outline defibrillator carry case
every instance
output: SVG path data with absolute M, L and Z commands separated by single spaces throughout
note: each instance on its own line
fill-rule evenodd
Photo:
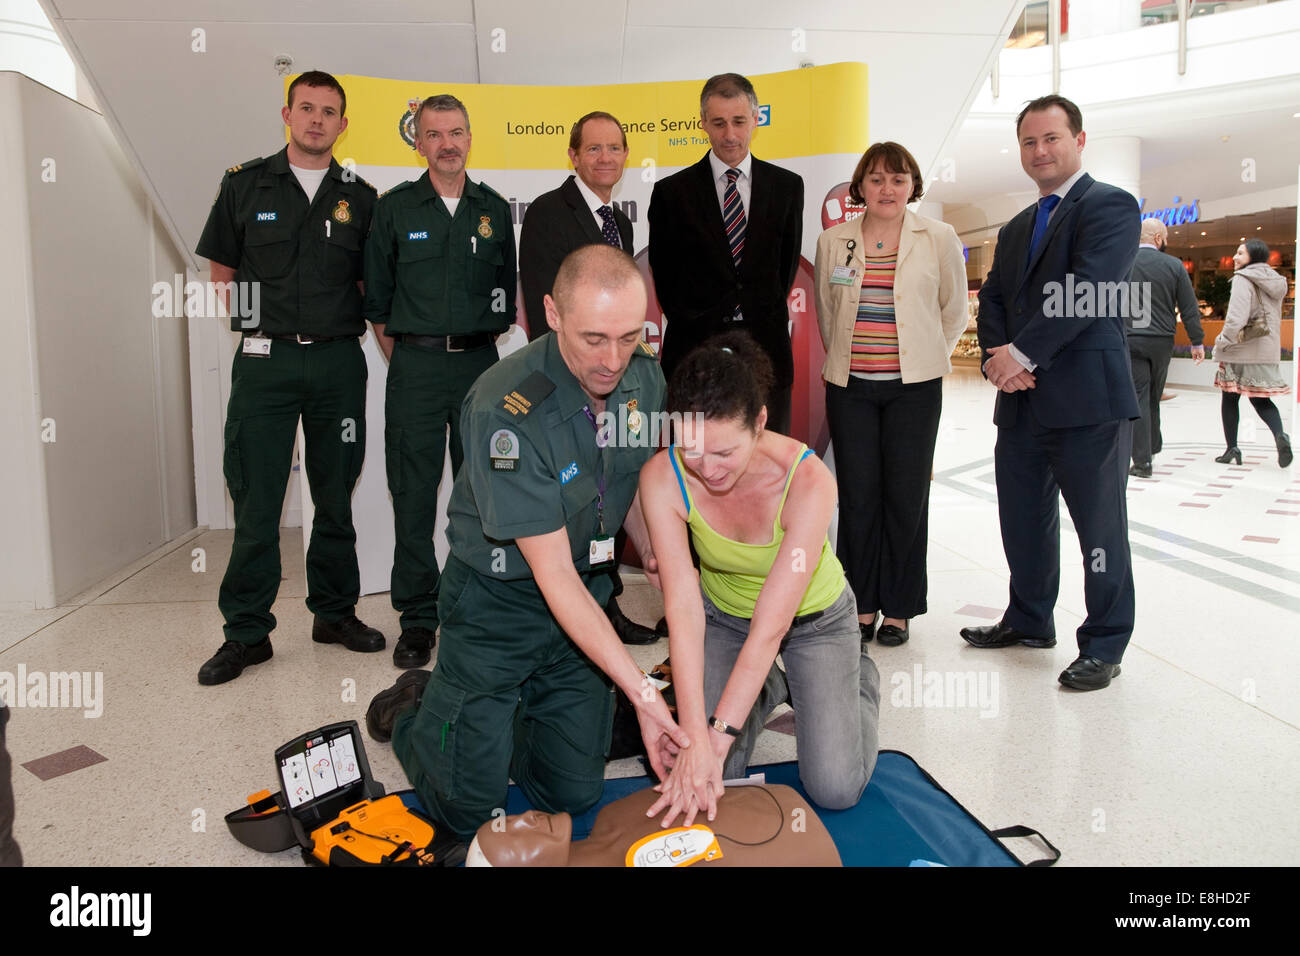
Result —
M 405 804 L 400 793 L 385 795 L 384 788 L 371 775 L 357 722 L 351 721 L 327 725 L 291 740 L 275 750 L 275 765 L 283 790 L 273 795 L 264 790 L 247 798 L 247 805 L 225 816 L 229 830 L 241 843 L 261 852 L 274 853 L 298 847 L 308 864 L 336 866 L 447 866 L 461 863 L 464 851 L 451 833 L 440 835 L 430 818 Z

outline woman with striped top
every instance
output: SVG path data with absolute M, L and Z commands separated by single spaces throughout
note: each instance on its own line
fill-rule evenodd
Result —
M 871 640 L 879 611 L 883 616 L 876 636 L 883 645 L 900 645 L 909 638 L 909 620 L 927 611 L 928 494 L 942 401 L 942 377 L 951 371 L 950 355 L 967 322 L 967 287 L 962 247 L 952 227 L 906 209 L 922 195 L 922 177 L 915 158 L 899 143 L 885 142 L 871 146 L 858 163 L 850 187 L 850 201 L 865 206 L 863 215 L 825 230 L 817 243 L 815 274 L 818 320 L 826 355 L 824 367 L 827 415 L 835 462 L 840 505 L 837 552 L 856 597 L 862 641 Z

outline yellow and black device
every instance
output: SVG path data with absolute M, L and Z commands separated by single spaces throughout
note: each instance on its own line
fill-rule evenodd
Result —
M 383 786 L 372 778 L 357 722 L 349 721 L 324 726 L 287 742 L 275 751 L 276 767 L 283 789 L 272 797 L 266 790 L 248 798 L 248 805 L 225 817 L 232 834 L 244 844 L 264 852 L 276 852 L 297 845 L 308 863 L 333 866 L 452 866 L 464 859 L 454 835 L 440 835 L 431 821 L 397 794 L 385 795 Z

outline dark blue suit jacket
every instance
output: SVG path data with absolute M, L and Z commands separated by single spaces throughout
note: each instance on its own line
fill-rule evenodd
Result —
M 994 420 L 998 426 L 1012 426 L 1029 408 L 1039 424 L 1051 428 L 1068 428 L 1139 417 L 1125 333 L 1128 312 L 1134 307 L 1126 298 L 1128 278 L 1137 252 L 1140 229 L 1139 205 L 1130 193 L 1083 174 L 1058 206 L 1031 262 L 1027 258 L 1037 205 L 1024 209 L 999 231 L 993 265 L 979 293 L 978 337 L 986 362 L 989 348 L 1011 343 L 1037 364 L 1035 389 L 997 395 Z M 1117 283 L 1124 283 L 1124 295 L 1118 292 Z

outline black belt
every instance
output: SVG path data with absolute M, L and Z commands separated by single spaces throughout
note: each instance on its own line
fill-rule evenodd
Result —
M 292 334 L 274 334 L 264 333 L 264 336 L 274 339 L 294 342 L 305 345 L 312 344 L 320 344 L 358 338 L 354 335 L 322 336 L 298 333 Z
M 485 348 L 494 344 L 497 333 L 479 333 L 467 335 L 430 336 L 400 333 L 391 337 L 405 344 L 451 352 L 462 352 Z
M 791 624 L 791 628 L 806 624 L 816 620 L 825 614 L 825 610 L 814 612 L 805 615 L 793 617 Z

